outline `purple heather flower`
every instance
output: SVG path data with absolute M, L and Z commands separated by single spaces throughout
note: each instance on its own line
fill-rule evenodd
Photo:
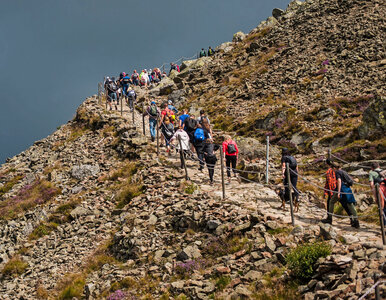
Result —
M 329 65 L 329 60 L 328 59 L 324 61 L 323 60 L 322 65 Z

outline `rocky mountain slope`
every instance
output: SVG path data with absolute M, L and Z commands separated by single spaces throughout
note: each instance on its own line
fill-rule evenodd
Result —
M 126 105 L 123 115 L 105 110 L 104 99 L 90 97 L 78 108 L 75 118 L 47 137 L 0 166 L 0 299 L 333 299 L 356 299 L 374 284 L 374 275 L 385 279 L 385 250 L 380 237 L 377 211 L 367 187 L 356 186 L 355 191 L 362 216 L 360 230 L 353 230 L 347 218 L 337 219 L 332 227 L 318 222 L 324 215 L 322 192 L 304 183 L 298 184 L 302 192 L 299 211 L 295 215 L 296 227 L 291 226 L 289 211 L 280 209 L 281 204 L 275 192 L 275 178 L 279 173 L 278 147 L 272 146 L 271 185 L 263 185 L 265 146 L 261 143 L 267 133 L 276 146 L 288 145 L 303 155 L 298 157 L 303 172 L 316 183 L 323 185 L 320 159 L 328 146 L 338 147 L 334 153 L 350 161 L 384 157 L 384 42 L 385 5 L 380 1 L 327 1 L 291 2 L 287 11 L 274 10 L 272 17 L 248 34 L 236 33 L 232 42 L 219 46 L 215 57 L 183 62 L 181 73 L 173 73 L 159 85 L 148 90 L 138 89 L 139 99 L 134 123 Z M 189 181 L 179 167 L 178 154 L 167 156 L 163 149 L 157 158 L 155 144 L 142 134 L 141 102 L 147 102 L 152 96 L 159 102 L 172 99 L 181 107 L 207 110 L 215 126 L 215 138 L 220 141 L 225 132 L 236 133 L 241 152 L 242 183 L 235 181 L 226 186 L 226 199 L 221 198 L 220 169 L 216 168 L 214 185 L 209 185 L 206 172 L 197 171 L 197 162 L 188 160 Z M 366 183 L 365 177 L 358 176 L 359 182 Z M 385 296 L 386 290 L 383 284 L 380 292 Z

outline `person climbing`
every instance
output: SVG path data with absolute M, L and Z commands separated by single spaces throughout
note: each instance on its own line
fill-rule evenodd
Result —
M 156 133 L 157 120 L 158 120 L 160 113 L 160 112 L 156 105 L 155 101 L 152 101 L 151 103 L 144 113 L 144 116 L 148 115 L 149 117 L 149 126 L 150 130 L 151 140 L 153 142 L 155 141 Z
M 209 175 L 209 179 L 210 185 L 213 185 L 214 181 L 213 176 L 214 178 L 214 171 L 215 165 L 217 161 L 217 156 L 216 158 L 215 152 L 221 147 L 217 144 L 214 144 L 212 140 L 208 139 L 205 145 L 204 150 L 204 159 L 207 166 L 208 171 Z
M 183 110 L 183 114 L 179 116 L 179 128 L 185 129 L 184 128 L 184 123 L 185 119 L 189 117 L 188 111 L 189 110 L 185 109 Z
M 205 144 L 207 139 L 211 139 L 211 137 L 208 130 L 204 127 L 197 123 L 193 135 L 193 144 L 197 154 L 199 162 L 199 170 L 202 171 L 204 167 L 204 156 Z
M 121 80 L 121 82 L 123 90 L 123 94 L 127 97 L 128 97 L 128 91 L 130 82 L 131 84 L 131 79 L 129 75 L 123 72 L 123 76 Z
M 200 59 L 202 57 L 206 57 L 207 55 L 205 50 L 203 49 L 205 48 L 202 48 L 199 54 Z
M 112 105 L 115 105 L 116 110 L 118 110 L 117 103 L 117 96 L 116 92 L 118 88 L 117 87 L 115 82 L 113 79 L 115 78 L 111 78 L 107 77 L 106 79 L 105 88 L 107 92 L 107 101 L 111 111 L 112 109 Z
M 386 207 L 385 203 L 386 195 L 386 170 L 382 170 L 380 167 L 379 163 L 375 162 L 374 161 L 371 165 L 371 170 L 369 173 L 369 180 L 371 189 L 372 189 L 375 201 L 377 204 L 377 197 L 375 185 L 379 183 L 379 195 L 378 195 L 381 201 L 381 208 L 383 211 L 383 217 L 384 225 L 386 225 Z
M 332 215 L 334 211 L 334 206 L 337 201 L 341 201 L 342 205 L 347 205 L 349 212 L 351 226 L 356 228 L 360 227 L 358 219 L 356 210 L 354 205 L 356 202 L 355 198 L 350 187 L 353 185 L 353 181 L 349 175 L 343 170 L 341 168 L 339 164 L 334 162 L 335 168 L 335 174 L 337 182 L 337 186 L 335 189 L 334 194 L 331 198 L 329 203 L 328 212 L 329 213 L 326 219 L 323 219 L 322 222 L 325 223 L 332 224 Z
M 332 161 L 328 159 L 325 161 L 329 168 L 326 172 L 326 179 L 325 186 L 324 195 L 327 196 L 327 211 L 330 204 L 331 199 L 333 196 L 337 186 L 337 181 L 335 171 L 336 173 L 336 167 Z M 346 203 L 344 202 L 343 201 L 342 206 L 348 215 L 350 215 L 350 211 Z
M 137 86 L 139 85 L 139 75 L 136 70 L 134 70 L 132 75 L 131 78 L 133 84 Z
M 189 149 L 189 137 L 187 133 L 182 128 L 177 126 L 176 128 L 177 130 L 176 131 L 170 140 L 170 144 L 176 143 L 176 148 L 180 154 L 181 168 L 181 169 L 184 168 L 184 164 L 182 163 L 187 160 L 186 159 Z M 179 137 L 181 139 L 181 143 L 182 149 L 181 149 L 179 141 Z
M 134 89 L 129 88 L 128 92 L 127 93 L 128 104 L 132 113 L 133 109 L 134 111 L 134 104 L 136 101 L 137 97 L 136 93 Z
M 170 157 L 171 154 L 170 149 L 170 139 L 173 137 L 174 133 L 174 127 L 173 123 L 170 122 L 169 117 L 165 117 L 162 123 L 161 124 L 160 128 L 165 141 L 166 149 L 166 151 Z
M 228 183 L 231 183 L 231 165 L 235 177 L 239 180 L 237 173 L 236 167 L 237 163 L 239 150 L 235 141 L 232 140 L 231 136 L 227 135 L 226 134 L 224 142 L 222 144 L 224 158 L 226 162 L 226 166 L 227 172 Z
M 290 192 L 289 187 L 286 167 L 286 163 L 290 164 L 289 165 L 290 179 L 293 191 L 294 198 L 293 200 L 297 202 L 299 201 L 299 193 L 297 189 L 298 174 L 299 172 L 297 163 L 296 159 L 292 156 L 291 156 L 289 151 L 287 148 L 283 148 L 282 151 L 282 156 L 281 160 L 282 168 L 282 173 L 283 183 L 285 187 L 285 192 L 284 196 L 286 201 L 290 201 Z
M 208 52 L 208 56 L 212 56 L 216 53 L 215 52 L 211 47 L 210 45 L 207 54 Z
M 167 103 L 165 101 L 161 106 L 161 118 L 160 122 L 163 122 L 164 118 L 167 117 L 168 117 L 170 121 L 174 126 L 175 120 L 175 113 L 170 109 L 169 108 Z
M 168 100 L 168 108 L 174 112 L 176 114 L 178 114 L 178 110 L 173 106 L 173 104 L 172 100 Z

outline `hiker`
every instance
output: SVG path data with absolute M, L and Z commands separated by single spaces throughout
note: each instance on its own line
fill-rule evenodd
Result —
M 135 91 L 133 90 L 135 89 L 129 88 L 128 92 L 127 93 L 128 104 L 132 113 L 133 109 L 134 111 L 134 103 L 136 102 L 137 96 Z
M 175 118 L 175 113 L 170 109 L 169 108 L 167 103 L 165 101 L 161 106 L 161 118 L 160 122 L 162 123 L 163 122 L 165 117 L 168 117 L 170 121 L 174 126 Z
M 128 96 L 129 83 L 130 84 L 132 82 L 130 76 L 127 74 L 123 72 L 123 76 L 120 82 L 121 82 L 123 91 L 123 93 L 127 98 Z
M 204 152 L 204 159 L 208 169 L 210 185 L 213 185 L 214 181 L 213 178 L 215 165 L 217 161 L 217 156 L 216 158 L 215 152 L 221 147 L 217 144 L 214 144 L 211 139 L 208 139 L 205 145 Z
M 176 142 L 176 149 L 180 152 L 181 169 L 184 168 L 183 161 L 185 160 L 186 161 L 187 154 L 189 150 L 189 137 L 187 133 L 181 128 L 183 127 L 176 127 L 176 131 L 170 140 L 171 144 L 175 142 Z M 179 137 L 181 139 L 181 143 L 182 149 L 180 149 Z M 184 156 L 184 160 L 183 159 Z
M 194 133 L 198 123 L 194 115 L 190 115 L 189 117 L 185 118 L 184 123 L 183 121 L 184 129 L 187 133 L 188 134 L 192 152 L 193 152 L 194 148 Z
M 178 114 L 178 110 L 173 106 L 173 104 L 172 100 L 168 100 L 168 108 L 174 112 L 176 114 Z
M 161 124 L 160 128 L 165 141 L 166 149 L 166 151 L 170 157 L 171 154 L 170 149 L 170 139 L 173 137 L 174 133 L 174 126 L 172 122 L 171 124 L 169 117 L 166 116 Z
M 173 70 L 177 71 L 177 69 L 176 64 L 172 63 L 170 63 L 170 67 L 169 76 L 172 71 Z
M 132 75 L 131 78 L 133 84 L 137 86 L 139 85 L 139 75 L 136 70 L 134 70 Z
M 337 181 L 335 171 L 336 171 L 336 167 L 332 161 L 328 159 L 327 158 L 326 163 L 329 167 L 327 171 L 326 172 L 326 179 L 325 186 L 324 195 L 327 196 L 327 211 L 330 204 L 331 199 L 333 196 L 337 186 Z M 345 203 L 341 203 L 343 207 L 347 214 L 348 215 L 350 215 L 350 211 L 346 203 L 344 202 Z
M 238 149 L 236 142 L 232 140 L 231 136 L 227 135 L 226 134 L 224 142 L 222 143 L 223 151 L 224 158 L 226 162 L 226 166 L 227 172 L 228 183 L 231 183 L 231 170 L 230 166 L 232 165 L 233 172 L 235 177 L 239 180 L 237 176 L 237 172 L 236 168 L 238 157 L 239 150 Z
M 205 48 L 202 48 L 199 54 L 200 59 L 202 57 L 206 57 L 207 55 L 205 50 L 203 49 Z
M 347 205 L 349 213 L 351 226 L 356 228 L 360 228 L 359 222 L 357 217 L 357 213 L 354 205 L 356 202 L 355 198 L 350 187 L 353 185 L 353 181 L 349 175 L 345 171 L 341 169 L 340 165 L 334 161 L 333 165 L 335 166 L 335 174 L 337 182 L 337 186 L 335 189 L 334 194 L 331 198 L 329 203 L 328 212 L 327 218 L 322 220 L 323 224 L 324 223 L 332 224 L 332 215 L 334 211 L 334 206 L 337 201 L 341 201 L 342 205 Z
M 193 143 L 195 150 L 196 150 L 199 162 L 199 170 L 202 171 L 204 167 L 204 157 L 205 143 L 207 139 L 211 139 L 211 137 L 207 128 L 203 127 L 199 124 L 197 122 L 193 135 Z
M 211 47 L 210 45 L 207 54 L 208 52 L 208 56 L 212 56 L 216 53 L 215 52 Z
M 117 92 L 117 87 L 112 77 L 111 80 L 108 76 L 106 79 L 105 88 L 107 92 L 107 99 L 110 110 L 112 110 L 112 106 L 114 103 L 116 110 L 118 110 L 117 103 L 117 97 L 116 90 Z
M 160 112 L 156 105 L 155 101 L 152 101 L 150 105 L 146 110 L 144 113 L 144 116 L 148 115 L 149 117 L 149 126 L 150 130 L 151 140 L 153 142 L 155 141 L 156 133 L 157 120 L 159 115 L 160 115 Z
M 377 198 L 375 185 L 379 183 L 379 196 L 381 201 L 381 207 L 383 210 L 383 217 L 384 225 L 386 225 L 386 207 L 385 203 L 386 195 L 386 171 L 381 169 L 379 163 L 375 162 L 374 161 L 371 165 L 371 170 L 369 173 L 369 180 L 371 188 L 373 192 L 375 202 L 377 202 Z
M 206 120 L 209 126 L 209 131 L 212 136 L 212 131 L 210 127 L 210 121 L 209 119 L 205 114 L 204 110 L 200 110 L 200 115 L 197 119 L 198 122 L 202 125 L 204 120 Z
M 289 183 L 287 175 L 286 164 L 287 163 L 289 164 L 290 178 L 291 183 L 293 190 L 294 198 L 293 200 L 297 202 L 299 201 L 299 193 L 297 189 L 298 174 L 299 172 L 296 159 L 292 156 L 291 156 L 289 151 L 287 148 L 283 148 L 282 151 L 282 156 L 281 160 L 282 166 L 282 175 L 283 181 L 285 188 L 285 192 L 284 196 L 286 201 L 290 201 L 290 193 L 293 192 L 289 190 Z
M 189 117 L 188 111 L 189 110 L 185 109 L 183 110 L 183 114 L 179 116 L 179 128 L 185 129 L 184 128 L 184 123 L 185 119 Z

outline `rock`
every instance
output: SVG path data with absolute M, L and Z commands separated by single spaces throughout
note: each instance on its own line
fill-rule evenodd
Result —
M 85 285 L 84 292 L 86 299 L 88 299 L 92 298 L 93 293 L 95 289 L 95 285 L 91 283 Z
M 149 221 L 149 225 L 155 225 L 157 223 L 158 219 L 155 215 L 151 215 L 149 218 L 148 223 Z
M 290 234 L 293 235 L 297 236 L 305 234 L 304 233 L 304 227 L 301 225 L 296 225 L 292 230 Z
M 259 280 L 262 276 L 262 272 L 259 272 L 257 271 L 252 270 L 248 272 L 244 277 L 246 280 L 253 281 Z
M 216 47 L 215 50 L 216 52 L 223 51 L 225 53 L 230 52 L 233 48 L 233 43 L 231 42 L 226 42 Z
M 272 12 L 272 16 L 277 19 L 284 14 L 284 11 L 283 10 L 278 8 L 274 8 Z
M 372 102 L 366 109 L 363 113 L 362 124 L 358 128 L 359 137 L 362 139 L 374 139 L 378 138 L 380 134 L 386 132 L 386 97 L 376 97 Z
M 332 225 L 328 224 L 320 223 L 319 222 L 320 234 L 324 239 L 328 240 L 335 239 L 337 238 L 337 234 Z
M 276 246 L 274 241 L 273 240 L 270 235 L 266 234 L 264 237 L 266 245 L 266 249 L 271 253 L 272 253 L 276 250 Z
M 240 296 L 242 297 L 246 297 L 248 298 L 252 296 L 252 293 L 246 286 L 242 285 L 238 285 L 235 290 L 236 294 L 240 297 Z
M 243 32 L 239 31 L 240 32 L 235 33 L 233 36 L 232 42 L 240 42 L 244 40 L 246 36 Z
M 200 251 L 196 245 L 192 245 L 194 246 L 188 246 L 183 249 L 177 256 L 177 259 L 181 261 L 187 260 L 190 259 L 196 259 L 201 257 L 201 255 Z
M 70 212 L 70 214 L 73 219 L 76 219 L 82 216 L 88 215 L 90 212 L 89 210 L 84 208 L 80 206 L 77 207 Z
M 207 226 L 208 230 L 214 230 L 219 226 L 221 225 L 221 222 L 217 220 L 210 220 L 207 222 Z
M 84 165 L 74 166 L 71 171 L 71 176 L 79 180 L 82 180 L 86 178 L 86 177 L 95 176 L 99 173 L 100 170 L 99 165 L 95 164 L 97 165 Z

